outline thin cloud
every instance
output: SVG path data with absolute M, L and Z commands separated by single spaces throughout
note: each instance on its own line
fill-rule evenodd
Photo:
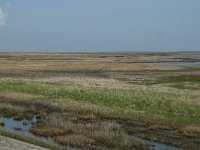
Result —
M 0 27 L 4 26 L 5 24 L 6 26 L 6 15 L 4 11 L 3 11 L 1 7 L 0 8 Z
M 10 0 L 7 0 L 5 4 L 5 7 L 9 9 L 12 8 L 12 4 L 11 4 Z

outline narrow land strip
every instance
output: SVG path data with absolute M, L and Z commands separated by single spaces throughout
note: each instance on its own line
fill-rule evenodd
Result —
M 6 137 L 4 137 L 0 135 L 0 150 L 48 150 L 48 149 L 33 145 L 34 144 L 31 144 L 20 141 Z

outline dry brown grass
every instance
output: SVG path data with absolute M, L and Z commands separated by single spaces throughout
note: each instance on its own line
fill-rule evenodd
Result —
M 57 136 L 55 139 L 57 142 L 63 145 L 69 145 L 75 147 L 89 147 L 96 142 L 94 141 L 96 140 L 93 140 L 85 136 L 81 135 L 65 135 L 61 136 Z
M 25 110 L 26 109 L 20 106 L 13 107 L 15 106 L 8 104 L 1 104 L 0 107 L 0 114 L 8 117 L 13 117 L 14 115 L 14 119 L 19 120 L 17 119 L 27 118 L 28 114 L 25 116 L 24 114 Z
M 179 69 L 176 67 L 165 67 L 152 65 L 148 65 L 133 63 L 128 63 L 130 62 L 153 61 L 158 61 L 162 60 L 163 61 L 170 60 L 176 56 L 156 56 L 146 55 L 148 56 L 142 55 L 125 55 L 122 57 L 116 57 L 115 55 L 111 55 L 107 57 L 101 57 L 101 55 L 66 55 L 55 55 L 51 54 L 41 55 L 35 55 L 13 54 L 12 57 L 7 55 L 1 55 L 0 62 L 0 68 L 1 72 L 6 73 L 20 73 L 25 72 L 30 74 L 34 71 L 38 72 L 43 71 L 56 72 L 85 71 L 132 71 L 159 70 L 172 70 Z
M 51 137 L 57 142 L 60 144 L 65 145 L 69 145 L 75 147 L 94 147 L 98 148 L 104 146 L 102 147 L 117 148 L 122 149 L 131 148 L 139 146 L 145 146 L 139 142 L 134 142 L 129 141 L 127 137 L 125 132 L 123 130 L 121 125 L 114 121 L 108 121 L 110 120 L 105 121 L 99 120 L 96 118 L 91 114 L 84 114 L 68 113 L 64 112 L 66 113 L 55 113 L 49 114 L 44 118 L 43 118 L 41 122 L 34 125 L 32 132 L 37 135 L 49 137 Z
M 93 115 L 95 114 L 87 114 L 85 115 L 81 115 L 79 118 L 79 119 L 84 120 L 93 120 L 97 118 Z
M 188 126 L 186 127 L 181 130 L 183 134 L 189 137 L 194 137 L 199 138 L 200 136 L 200 126 Z
M 53 127 L 49 127 L 45 126 L 41 127 L 43 126 L 40 127 L 38 124 L 37 127 L 33 127 L 31 131 L 35 134 L 41 136 L 47 137 L 51 137 L 65 134 L 66 133 L 65 130 L 59 128 Z

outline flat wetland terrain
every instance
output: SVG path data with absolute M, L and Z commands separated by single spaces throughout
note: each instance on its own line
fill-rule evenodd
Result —
M 133 54 L 112 53 L 86 54 L 46 53 L 0 53 L 0 134 L 14 138 L 37 145 L 52 149 L 116 149 L 137 149 L 135 150 L 152 149 L 158 150 L 165 149 L 172 149 L 177 150 L 181 149 L 198 150 L 200 146 L 200 55 L 185 53 L 187 54 L 175 53 Z

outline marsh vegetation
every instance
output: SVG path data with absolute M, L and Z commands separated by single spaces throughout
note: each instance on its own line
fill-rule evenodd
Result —
M 171 61 L 184 62 L 190 60 L 198 62 L 200 58 L 198 57 L 173 54 L 164 55 L 158 54 L 151 55 L 143 54 L 42 54 L 26 54 L 22 53 L 16 54 L 5 54 L 0 54 L 0 116 L 9 117 L 15 120 L 31 120 L 35 115 L 37 122 L 30 127 L 30 133 L 36 136 L 50 138 L 53 140 L 54 145 L 43 144 L 39 142 L 34 143 L 54 149 L 60 148 L 62 149 L 72 147 L 83 149 L 149 149 L 151 146 L 136 138 L 130 138 L 131 135 L 139 138 L 162 143 L 184 149 L 198 149 L 200 141 L 200 69 L 195 67 L 170 66 L 142 63 L 141 62 Z M 0 120 L 0 129 L 4 129 L 6 123 Z M 0 134 L 6 134 L 13 137 L 13 135 L 1 130 Z M 14 137 L 24 140 L 27 140 L 19 135 Z

